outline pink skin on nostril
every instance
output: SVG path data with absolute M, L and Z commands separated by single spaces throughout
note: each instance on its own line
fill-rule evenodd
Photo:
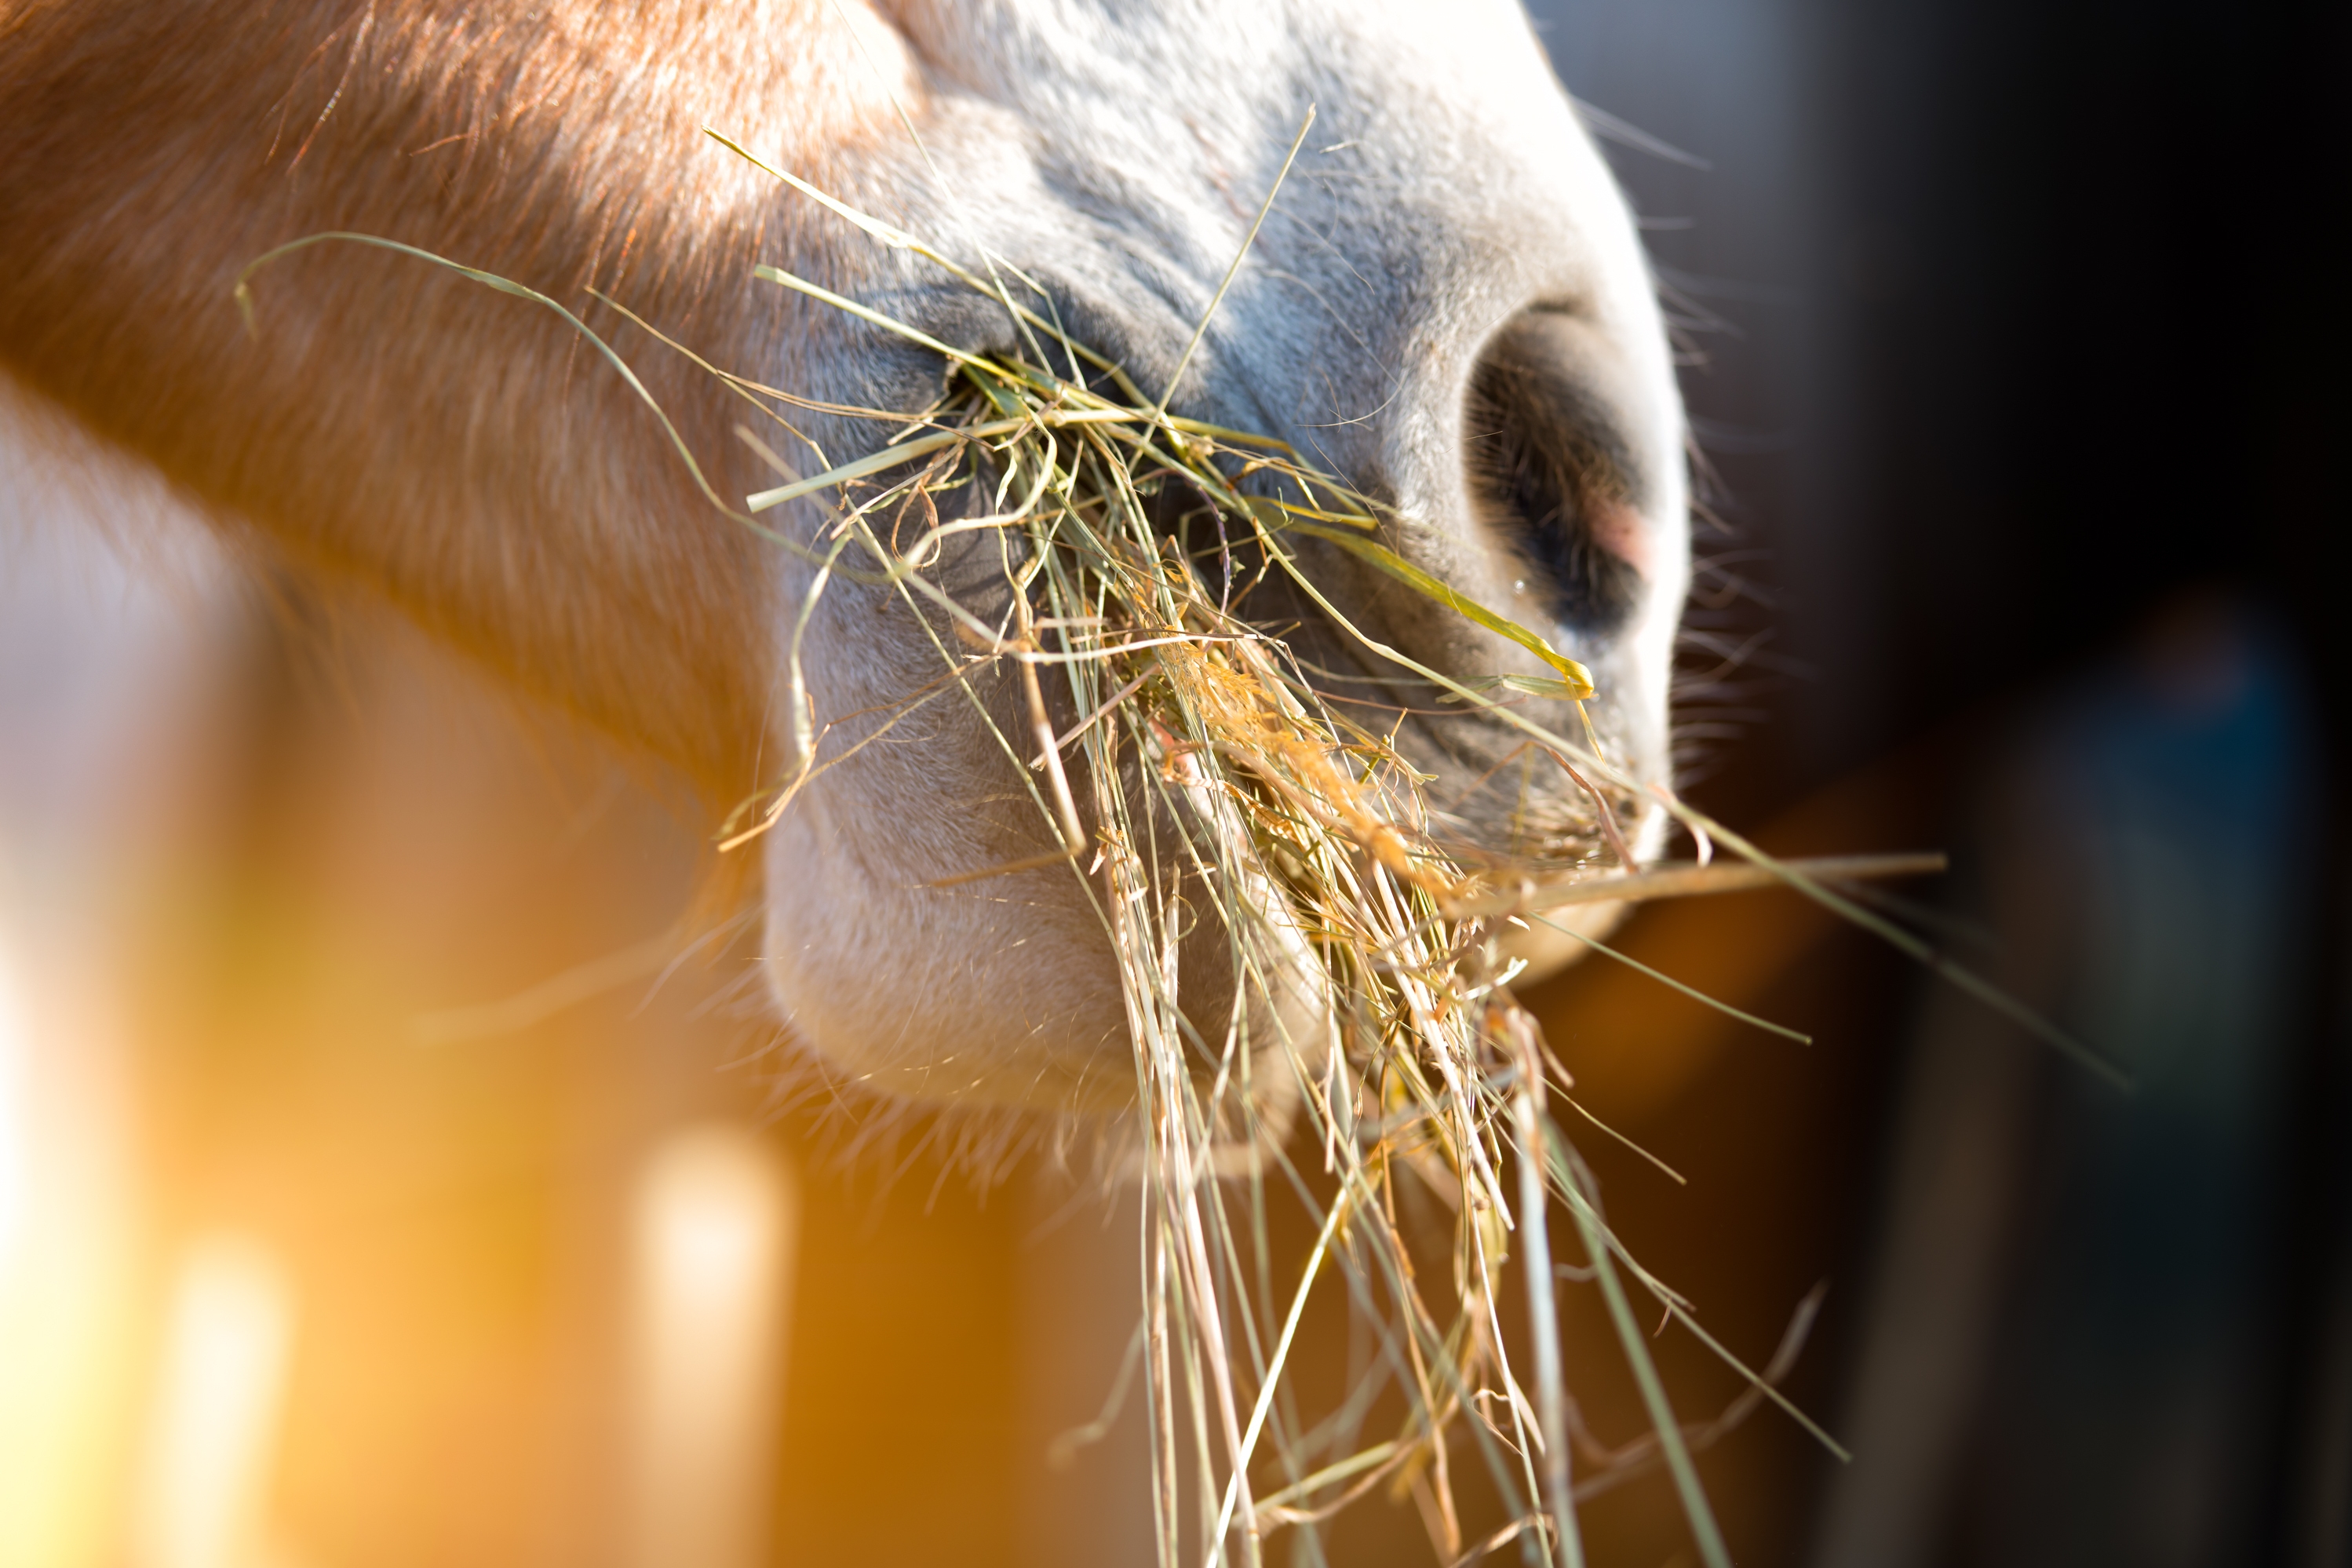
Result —
M 1587 524 L 1592 542 L 1632 566 L 1646 579 L 1654 578 L 1654 546 L 1640 510 L 1623 501 L 1596 500 L 1588 507 Z

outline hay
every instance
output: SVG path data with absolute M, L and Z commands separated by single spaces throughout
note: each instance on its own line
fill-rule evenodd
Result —
M 946 678 L 986 721 L 1060 847 L 947 882 L 1066 864 L 1116 950 L 1135 1056 L 1134 1166 L 1145 1231 L 1140 1354 L 1160 1562 L 1258 1564 L 1276 1531 L 1303 1536 L 1295 1562 L 1322 1562 L 1318 1526 L 1374 1492 L 1416 1500 L 1443 1556 L 1465 1561 L 1515 1542 L 1528 1562 L 1580 1563 L 1575 1501 L 1654 1465 L 1668 1471 L 1704 1563 L 1728 1561 L 1690 1455 L 1760 1401 L 1774 1402 L 1834 1452 L 1838 1446 L 1777 1392 L 1810 1310 L 1762 1373 L 1733 1358 L 1618 1240 L 1550 1101 L 1567 1085 L 1494 940 L 1503 924 L 1560 905 L 1783 882 L 1886 939 L 2074 1053 L 2081 1047 L 1822 880 L 1931 869 L 1919 857 L 1784 864 L 1614 763 L 1592 736 L 1553 733 L 1514 704 L 1529 694 L 1579 704 L 1593 693 L 1587 673 L 1538 634 L 1464 596 L 1387 549 L 1382 509 L 1278 441 L 1181 417 L 1006 287 L 782 171 L 768 171 L 885 245 L 919 253 L 1012 313 L 1025 347 L 1012 356 L 972 355 L 773 267 L 759 275 L 936 352 L 949 367 L 944 397 L 922 413 L 861 411 L 888 432 L 878 450 L 804 479 L 776 453 L 797 400 L 709 366 L 773 427 L 740 433 L 783 482 L 734 507 L 719 497 L 666 416 L 662 424 L 710 500 L 816 568 L 786 657 L 792 769 L 726 825 L 724 848 L 754 841 L 827 766 L 799 654 L 815 604 L 840 575 L 890 585 L 930 636 Z M 1423 777 L 1382 737 L 1337 712 L 1281 634 L 1250 614 L 1255 591 L 1279 583 L 1371 657 L 1520 731 L 1586 786 L 1599 837 L 1617 844 L 1621 874 L 1478 854 L 1437 834 Z M 1296 548 L 1303 538 L 1339 549 L 1535 656 L 1550 673 L 1464 684 L 1367 636 L 1324 596 Z M 1650 1415 L 1651 1432 L 1614 1454 L 1599 1450 L 1572 1420 L 1554 1301 L 1553 1215 L 1564 1215 Z M 1339 1290 L 1375 1346 L 1360 1384 L 1312 1422 L 1291 1373 L 1308 1300 L 1318 1288 Z M 1734 1368 L 1748 1390 L 1718 1422 L 1685 1429 L 1656 1374 L 1635 1289 Z M 1213 900 L 1240 985 L 1227 1018 L 1204 1024 L 1181 1006 L 1176 955 L 1192 895 Z M 1654 800 L 1740 864 L 1634 870 L 1612 817 L 1626 802 Z M 945 547 L 993 539 L 1005 589 L 1003 611 L 986 618 L 929 576 Z M 1406 1173 L 1449 1213 L 1451 1269 L 1424 1278 L 1398 1205 Z M 1277 1288 L 1266 1247 L 1267 1195 L 1290 1192 L 1317 1236 L 1297 1280 Z M 1468 1541 L 1455 1496 L 1463 1432 L 1508 1522 Z M 969 677 L 988 668 L 1017 679 L 1028 722 L 1020 734 L 998 729 Z M 1504 1343 L 1497 1295 L 1515 1248 L 1531 1329 L 1526 1365 Z M 814 544 L 766 528 L 757 515 L 801 497 L 831 503 Z M 485 272 L 454 269 L 559 312 L 654 406 L 628 365 L 557 301 Z M 1382 1398 L 1404 1412 L 1385 1436 L 1364 1432 Z M 370 236 L 330 235 L 281 248 L 344 238 L 455 265 Z M 1047 683 L 1077 722 L 1055 730 Z M 911 538 L 877 522 L 925 518 Z
M 1576 702 L 1593 694 L 1587 673 L 1538 636 L 1456 593 L 1382 545 L 1381 509 L 1279 442 L 1171 416 L 1114 365 L 1014 299 L 916 240 L 772 170 L 884 243 L 919 251 L 1002 303 L 1027 331 L 1025 354 L 975 356 L 772 267 L 760 275 L 938 352 L 950 365 L 947 395 L 875 453 L 804 479 L 750 437 L 786 482 L 747 499 L 753 512 L 809 495 L 836 498 L 821 545 L 827 570 L 853 542 L 928 627 L 947 670 L 1010 663 L 1026 697 L 1028 732 L 997 735 L 1062 848 L 999 871 L 1066 861 L 1099 912 L 1118 958 L 1134 1051 L 1145 1247 L 1144 1362 L 1160 1560 L 1256 1563 L 1270 1532 L 1312 1527 L 1375 1490 L 1415 1495 L 1447 1560 L 1519 1539 L 1539 1559 L 1578 1562 L 1546 1198 L 1566 1204 L 1654 1418 L 1652 1440 L 1616 1472 L 1656 1458 L 1671 1470 L 1706 1561 L 1727 1558 L 1624 1289 L 1619 1265 L 1678 1315 L 1683 1307 L 1617 1247 L 1546 1098 L 1553 1066 L 1491 940 L 1501 921 L 1543 901 L 1495 864 L 1472 865 L 1433 833 L 1423 779 L 1387 741 L 1335 711 L 1281 637 L 1250 614 L 1253 589 L 1278 577 L 1384 661 L 1417 668 L 1350 626 L 1299 563 L 1302 535 L 1336 546 L 1538 657 L 1551 673 L 1495 685 Z M 1393 1435 L 1368 1443 L 1347 1420 L 1309 1432 L 1286 1379 L 1307 1302 L 1328 1264 L 1379 1342 L 1366 1387 L 1341 1403 L 1360 1415 L 1383 1383 L 1402 1391 L 1406 1415 Z M 1175 959 L 1191 889 L 1213 898 L 1242 986 L 1221 1028 L 1185 1013 Z M 997 536 L 1008 603 L 986 620 L 925 575 L 947 538 L 982 530 Z M 1297 1284 L 1277 1291 L 1263 1264 L 1269 1166 L 1312 1212 L 1318 1237 Z M 1454 1268 L 1433 1287 L 1414 1268 L 1394 1185 L 1407 1170 L 1452 1208 Z M 1457 1428 L 1466 1429 L 1511 1522 L 1482 1542 L 1464 1540 L 1452 1476 Z M 727 841 L 739 844 L 779 818 L 819 763 L 798 671 L 790 675 L 800 768 Z M 1522 1250 L 1534 1366 L 1516 1367 L 1501 1335 L 1496 1292 L 1511 1247 Z M 1586 745 L 1538 732 L 1539 744 L 1630 795 L 1585 726 Z M 910 541 L 886 542 L 878 519 L 943 518 Z M 1057 734 L 1043 690 L 1048 679 L 1080 721 Z M 1495 709 L 1496 699 L 1420 669 L 1458 700 Z M 1314 1149 L 1323 1181 L 1304 1181 L 1285 1151 Z M 1195 503 L 1183 527 L 1169 527 L 1170 496 Z M 964 491 L 964 516 L 936 503 Z

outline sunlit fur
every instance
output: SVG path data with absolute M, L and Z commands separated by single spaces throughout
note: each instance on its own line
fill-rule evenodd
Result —
M 1399 549 L 1468 593 L 1548 631 L 1596 674 L 1600 737 L 1646 777 L 1664 779 L 1667 665 L 1687 568 L 1680 408 L 1633 225 L 1515 5 L 1253 0 L 642 5 L 516 0 L 449 8 L 340 0 L 0 1 L 0 364 L 23 388 L 160 470 L 227 531 L 383 596 L 517 687 L 566 707 L 695 781 L 716 817 L 787 766 L 779 654 L 809 573 L 700 499 L 647 413 L 561 321 L 510 297 L 355 246 L 310 248 L 260 275 L 250 335 L 230 300 L 238 269 L 278 243 L 329 229 L 384 235 L 532 285 L 579 309 L 642 373 L 726 496 L 772 482 L 728 434 L 740 414 L 706 376 L 588 295 L 598 289 L 719 364 L 821 400 L 911 410 L 940 391 L 938 358 L 751 277 L 756 261 L 779 263 L 963 348 L 1011 346 L 1006 315 L 910 254 L 885 249 L 699 136 L 705 123 L 973 263 L 992 256 L 1039 284 L 1062 321 L 1156 391 L 1173 371 L 1309 105 L 1318 117 L 1296 171 L 1172 399 L 1177 410 L 1276 436 L 1397 510 Z M 763 866 L 768 979 L 780 1016 L 840 1077 L 917 1099 L 1056 1105 L 1126 1079 L 1125 1022 L 1107 941 L 1066 867 L 936 889 L 927 882 L 1034 855 L 1049 839 L 970 705 L 938 703 L 818 780 L 755 850 Z M 1465 410 L 1481 350 L 1529 310 L 1573 410 L 1528 427 L 1581 426 L 1612 465 L 1573 542 L 1639 567 L 1608 624 L 1559 620 L 1542 554 L 1495 518 Z M 883 590 L 836 581 L 811 623 L 810 702 L 835 756 L 940 670 L 924 629 Z M 1461 831 L 1499 847 L 1532 815 L 1562 828 L 1591 820 L 1581 797 L 1548 773 L 1531 806 L 1494 787 L 1516 742 L 1485 721 L 1414 713 L 1403 742 L 1458 797 Z M 1310 567 L 1364 630 L 1464 677 L 1528 667 L 1500 643 L 1338 553 L 1308 552 Z M 882 439 L 873 423 L 813 416 L 797 462 L 842 461 Z M 1343 638 L 1306 629 L 1325 661 L 1386 677 Z M 1372 684 L 1349 690 L 1426 711 L 1427 689 Z M 803 538 L 821 521 L 814 502 L 771 517 Z M 1655 852 L 1655 813 L 1634 826 L 1639 849 Z

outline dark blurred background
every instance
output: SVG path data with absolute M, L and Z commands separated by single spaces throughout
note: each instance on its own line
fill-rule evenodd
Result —
M 1540 0 L 1530 7 L 1566 86 L 1589 107 L 1637 210 L 1691 359 L 1684 382 L 1709 484 L 1686 711 L 1695 798 L 1787 849 L 1948 847 L 1954 874 L 1902 890 L 1901 917 L 2044 1011 L 2131 1077 L 2121 1093 L 1868 940 L 1765 898 L 1644 913 L 1625 940 L 1718 994 L 1817 1036 L 1810 1049 L 1631 1000 L 1621 976 L 1573 973 L 1536 998 L 1593 1105 L 1691 1176 L 1687 1190 L 1596 1149 L 1619 1223 L 1746 1354 L 1768 1355 L 1792 1305 L 1817 1280 L 1831 1289 L 1790 1388 L 1858 1453 L 1843 1467 L 1767 1414 L 1703 1458 L 1743 1564 L 2352 1563 L 2352 1098 L 2346 973 L 2347 666 L 2333 490 L 2345 359 L 2326 215 L 2345 205 L 2347 7 L 1979 0 Z M 1588 1518 L 1598 1561 L 1674 1562 L 1686 1542 L 1662 1486 L 1597 1500 Z M 1584 1397 L 1596 1427 L 1638 1430 L 1639 1406 L 1598 1376 Z M 1678 1366 L 1694 1408 L 1712 1384 L 1696 1354 Z

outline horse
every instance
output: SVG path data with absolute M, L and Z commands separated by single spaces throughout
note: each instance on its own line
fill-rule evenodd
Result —
M 693 788 L 715 822 L 788 767 L 800 706 L 830 758 L 746 856 L 772 1012 L 831 1074 L 889 1099 L 1019 1108 L 1117 1105 L 1128 1029 L 1109 942 L 1045 821 L 996 807 L 1017 776 L 972 705 L 932 704 L 883 744 L 858 744 L 939 670 L 924 620 L 877 584 L 836 580 L 812 601 L 814 564 L 713 504 L 772 482 L 707 363 L 803 398 L 805 439 L 836 464 L 875 452 L 887 429 L 848 409 L 919 413 L 940 397 L 946 351 L 1010 351 L 1023 330 L 1008 294 L 992 296 L 839 216 L 854 209 L 1000 279 L 1180 415 L 1282 440 L 1380 507 L 1386 542 L 1412 565 L 1541 632 L 1593 673 L 1592 731 L 1636 776 L 1668 784 L 1667 684 L 1688 556 L 1684 427 L 1666 336 L 1629 211 L 1515 5 L 1212 0 L 1144 7 L 1095 0 L 775 0 L 733 6 L 512 0 L 453 9 L 401 0 L 80 4 L 7 0 L 0 22 L 0 362 L 23 442 L 76 442 L 163 485 L 236 552 L 384 604 L 512 689 L 575 715 Z M 1354 697 L 1393 713 L 1399 749 L 1454 796 L 1468 839 L 1499 844 L 1528 807 L 1485 788 L 1518 742 L 1487 716 L 1437 710 L 1428 690 L 1307 615 L 1297 635 Z M 1329 604 L 1381 643 L 1452 679 L 1532 669 L 1523 651 L 1312 539 L 1299 555 Z M 330 233 L 394 241 L 540 293 L 574 321 L 383 247 L 318 244 L 247 273 L 276 247 Z M 1239 984 L 1213 934 L 1186 946 L 1187 991 L 1219 1007 Z M 607 342 L 702 464 L 706 491 L 639 395 L 581 333 Z M 827 515 L 818 494 L 767 515 L 786 541 L 810 541 Z M 1547 776 L 1528 786 L 1557 821 L 1591 821 L 1572 784 Z M 1656 802 L 1628 800 L 1634 856 L 1654 857 L 1666 826 Z M 1010 731 L 1023 723 L 1011 679 L 972 687 Z M 759 280 L 773 264 L 869 314 Z M 807 603 L 800 681 L 788 695 L 784 651 Z

